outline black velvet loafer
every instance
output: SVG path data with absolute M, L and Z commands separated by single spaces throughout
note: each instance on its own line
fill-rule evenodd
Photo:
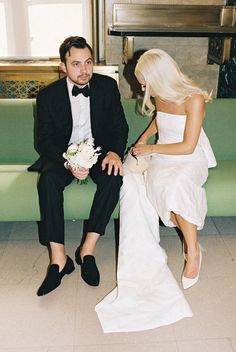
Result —
M 95 259 L 96 258 L 92 255 L 85 255 L 83 258 L 83 262 L 80 255 L 80 246 L 76 249 L 75 256 L 75 260 L 77 264 L 81 266 L 81 276 L 82 278 L 88 285 L 93 286 L 98 286 L 100 282 L 100 274 L 97 267 Z
M 59 272 L 59 265 L 55 264 L 53 264 L 49 266 L 47 274 L 43 282 L 39 288 L 36 295 L 40 296 L 45 295 L 57 288 L 59 286 L 64 275 L 69 274 L 71 274 L 75 269 L 74 264 L 72 260 L 69 256 L 67 256 L 67 260 L 65 265 L 61 272 Z

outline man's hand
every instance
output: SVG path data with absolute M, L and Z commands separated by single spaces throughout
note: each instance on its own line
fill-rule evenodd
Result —
M 80 180 L 85 180 L 89 174 L 89 169 L 83 168 L 78 168 L 69 164 L 67 164 L 68 171 L 69 170 L 70 170 L 74 177 Z
M 123 176 L 123 166 L 120 158 L 119 155 L 114 152 L 108 152 L 106 156 L 103 160 L 101 166 L 102 164 L 102 170 L 104 171 L 107 166 L 108 168 L 108 175 L 109 175 L 113 174 L 112 173 L 113 170 L 114 176 L 117 176 L 119 172 L 120 177 L 121 176 Z

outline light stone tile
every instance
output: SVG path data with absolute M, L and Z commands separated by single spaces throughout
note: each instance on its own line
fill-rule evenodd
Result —
M 38 240 L 38 227 L 37 222 L 15 222 L 13 224 L 9 239 L 17 241 L 18 240 Z M 77 239 L 79 244 L 82 236 L 83 223 L 84 222 L 80 220 L 72 221 L 67 221 L 69 220 L 65 221 L 65 242 L 69 239 Z
M 236 324 L 236 304 L 235 306 L 236 296 L 236 285 L 235 276 L 229 276 L 231 277 L 218 278 L 210 280 L 213 291 L 217 292 L 217 296 L 218 296 L 221 302 L 220 308 L 225 311 L 225 315 L 232 315 L 228 321 L 229 325 L 231 321 L 233 323 L 231 324 Z M 231 337 L 236 337 L 236 325 L 235 326 L 235 332 L 233 336 Z M 224 316 L 224 319 L 226 319 L 226 316 Z
M 8 243 L 7 241 L 0 241 L 0 262 L 3 255 L 5 250 L 6 250 Z
M 185 291 L 185 295 L 193 311 L 193 317 L 190 319 L 181 321 L 179 324 L 174 326 L 176 340 L 180 341 L 196 339 L 196 335 L 199 339 L 214 338 L 222 338 L 224 339 L 229 337 L 233 338 L 235 336 L 236 328 L 236 309 L 235 305 L 236 293 L 235 284 L 231 278 L 215 278 L 213 279 L 201 279 L 195 286 L 190 289 Z
M 161 236 L 160 242 L 160 246 L 164 249 L 167 255 L 168 259 L 168 266 L 169 266 L 177 281 L 179 281 L 181 275 L 184 262 L 182 255 L 182 244 L 176 232 L 175 235 L 171 236 L 172 235 L 166 236 Z
M 12 228 L 10 235 L 10 240 L 29 240 L 31 239 L 38 240 L 38 227 L 37 222 L 17 222 L 13 223 Z M 65 223 L 65 240 L 72 239 L 77 239 L 79 243 L 82 236 L 83 228 L 83 221 L 81 220 L 66 220 Z
M 203 340 L 198 340 L 182 341 L 177 343 L 178 345 L 178 351 L 181 352 L 190 352 L 188 351 L 195 352 L 203 351 L 206 352 L 234 352 L 233 347 L 232 349 L 231 342 L 227 339 L 201 339 Z
M 96 252 L 96 258 L 101 274 L 101 283 L 99 287 L 95 288 L 86 285 L 80 277 L 80 269 L 76 264 L 76 270 L 72 275 L 64 277 L 60 287 L 50 294 L 40 298 L 36 296 L 36 291 L 44 277 L 48 260 L 47 250 L 33 240 L 2 241 L 0 261 L 0 305 L 1 309 L 0 322 L 0 351 L 17 352 L 63 352 L 93 352 L 96 346 L 96 352 L 117 351 L 144 351 L 151 352 L 157 351 L 184 352 L 188 347 L 188 341 L 193 348 L 208 352 L 222 351 L 231 352 L 230 345 L 236 352 L 236 284 L 235 280 L 236 274 L 234 258 L 235 248 L 235 240 L 234 235 L 213 235 L 204 233 L 199 236 L 201 243 L 206 250 L 203 254 L 203 263 L 199 282 L 192 288 L 183 292 L 194 313 L 193 318 L 185 319 L 169 326 L 142 332 L 130 333 L 103 334 L 94 306 L 115 287 L 115 242 L 113 237 L 105 236 L 99 240 Z M 161 245 L 167 252 L 169 265 L 180 284 L 180 279 L 183 262 L 181 250 L 181 244 L 177 235 L 161 237 Z M 73 258 L 78 242 L 73 234 L 67 239 L 66 246 L 68 254 Z M 34 231 L 33 225 L 14 224 L 14 231 L 19 230 L 19 238 L 21 233 L 30 235 L 30 228 Z M 72 233 L 76 231 L 77 224 L 69 224 Z M 62 329 L 58 329 L 59 320 L 62 322 Z
M 32 286 L 28 285 L 1 286 L 0 293 L 1 310 L 0 321 L 1 330 L 0 333 L 0 350 L 3 348 L 24 348 L 32 346 L 32 348 L 59 345 L 70 345 L 74 338 L 75 311 L 76 295 L 76 284 L 72 285 L 70 278 L 65 278 L 62 286 L 53 292 L 41 298 L 37 297 Z
M 160 226 L 160 236 L 166 236 L 170 235 L 172 236 L 177 235 L 177 233 L 175 229 L 175 228 L 172 227 Z
M 36 241 L 12 241 L 7 243 L 5 250 L 0 258 L 0 285 L 23 285 L 30 284 L 34 285 L 35 289 L 39 286 L 44 279 L 49 261 L 48 252 L 46 247 L 42 246 Z M 74 259 L 74 252 L 77 246 L 72 240 L 66 246 L 68 255 Z
M 83 220 L 66 220 L 65 223 L 65 239 L 66 243 L 69 239 L 73 239 L 77 240 L 78 244 L 80 243 L 82 237 L 83 231 Z
M 84 224 L 83 220 L 68 220 L 66 221 L 65 222 L 65 241 L 72 239 L 77 240 L 77 241 L 79 244 L 82 238 Z M 107 225 L 105 235 L 102 237 L 108 238 L 106 237 L 113 238 L 114 236 L 114 221 L 112 218 Z
M 23 221 L 21 222 L 17 222 L 13 223 L 12 229 L 11 232 L 9 239 L 10 241 L 33 240 L 38 241 L 38 229 L 37 222 Z
M 54 347 L 49 347 L 46 352 L 75 352 L 76 350 L 77 349 L 73 346 L 52 346 Z
M 38 270 L 37 269 L 37 264 L 46 253 L 46 248 L 39 246 L 37 242 L 33 241 L 10 241 L 7 245 L 3 254 L 0 260 L 0 285 L 20 285 L 28 283 L 37 279 Z
M 108 282 L 112 282 L 114 285 L 116 281 L 116 269 L 117 261 L 116 263 L 115 244 L 115 240 L 111 238 L 107 238 L 103 237 L 99 241 L 97 245 L 95 254 L 96 260 L 97 265 L 99 269 L 101 277 L 101 284 L 103 284 L 108 281 Z
M 178 352 L 176 343 L 174 342 L 164 342 L 166 343 L 144 344 L 125 344 L 121 343 L 104 345 L 80 346 L 76 346 L 73 352 L 128 352 Z
M 219 232 L 216 227 L 214 223 L 212 218 L 210 217 L 206 217 L 203 229 L 199 231 L 199 235 L 215 235 L 219 234 Z
M 12 229 L 13 223 L 14 222 L 0 222 L 0 241 L 7 241 L 10 235 Z
M 205 234 L 199 236 L 199 241 L 201 245 L 203 257 L 200 278 L 218 277 L 222 277 L 226 276 L 235 275 L 236 264 L 233 257 L 227 245 L 220 235 L 203 235 Z M 183 265 L 182 250 L 180 241 L 174 237 L 169 242 L 168 238 L 162 237 L 161 240 L 161 245 L 166 251 L 168 255 L 168 262 L 170 267 L 174 274 L 181 275 L 181 268 Z
M 108 237 L 110 238 L 114 238 L 115 230 L 114 219 L 111 219 L 108 224 L 106 228 L 105 235 L 102 237 L 106 238 Z
M 225 234 L 227 235 L 221 235 L 222 238 L 224 243 L 227 248 L 228 252 L 229 250 L 230 256 L 232 261 L 236 262 L 236 234 L 234 235 L 229 235 Z
M 13 348 L 2 348 L 1 346 L 1 352 L 48 352 L 48 348 L 45 346 L 41 346 L 39 347 L 25 347 L 21 348 L 17 347 Z
M 234 352 L 236 351 L 236 337 L 230 340 L 232 345 L 232 347 Z
M 213 220 L 220 234 L 235 234 L 236 236 L 236 217 L 213 217 Z
M 200 242 L 204 249 L 203 254 L 202 268 L 201 273 L 201 277 L 203 276 L 211 278 L 218 277 L 228 277 L 232 275 L 236 275 L 236 262 L 232 261 L 232 256 L 224 241 L 220 235 L 209 235 L 200 237 Z
M 178 251 L 179 249 L 181 253 L 182 251 L 182 245 L 180 240 L 176 232 L 175 233 L 175 234 L 171 236 L 161 236 L 160 243 L 161 247 L 167 251 L 168 251 L 168 255 L 178 256 Z

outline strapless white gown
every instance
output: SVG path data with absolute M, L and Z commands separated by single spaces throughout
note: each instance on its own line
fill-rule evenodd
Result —
M 120 196 L 120 238 L 117 275 L 117 287 L 104 298 L 95 308 L 104 332 L 124 332 L 146 330 L 174 323 L 183 318 L 192 316 L 192 312 L 182 292 L 168 267 L 166 252 L 160 247 L 159 226 L 159 215 L 166 226 L 174 226 L 170 220 L 170 211 L 174 211 L 196 224 L 200 229 L 203 225 L 206 212 L 206 199 L 205 192 L 202 186 L 208 176 L 208 166 L 215 164 L 214 156 L 207 138 L 202 129 L 198 144 L 193 155 L 182 156 L 154 155 L 150 160 L 148 169 L 144 175 L 131 172 L 124 164 L 124 176 Z M 158 113 L 157 118 L 159 134 L 159 143 L 172 143 L 182 140 L 186 116 Z

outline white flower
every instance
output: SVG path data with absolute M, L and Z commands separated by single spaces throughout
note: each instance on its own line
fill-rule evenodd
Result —
M 74 155 L 78 150 L 78 145 L 76 144 L 71 144 L 68 148 L 66 153 L 69 155 Z
M 63 157 L 67 160 L 70 165 L 78 167 L 83 167 L 87 169 L 91 168 L 97 161 L 98 157 L 101 153 L 97 153 L 102 149 L 100 147 L 94 148 L 94 138 L 90 138 L 85 140 L 78 144 L 72 144 L 70 145 L 65 153 L 63 153 Z

